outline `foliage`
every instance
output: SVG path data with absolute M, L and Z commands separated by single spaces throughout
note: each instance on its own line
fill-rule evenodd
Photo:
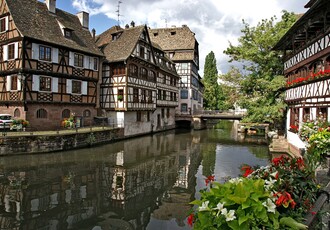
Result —
M 235 46 L 230 43 L 228 48 L 223 52 L 230 56 L 230 62 L 237 61 L 243 65 L 244 76 L 238 82 L 234 80 L 234 84 L 238 84 L 240 93 L 238 102 L 240 106 L 247 109 L 248 113 L 244 122 L 268 122 L 275 123 L 283 118 L 283 108 L 285 108 L 283 101 L 283 96 L 280 89 L 286 86 L 284 78 L 281 74 L 283 70 L 281 56 L 279 52 L 272 49 L 279 40 L 284 34 L 293 24 L 297 19 L 296 14 L 283 11 L 282 20 L 278 22 L 276 17 L 262 20 L 256 27 L 252 27 L 243 20 L 244 28 L 240 31 L 244 34 L 238 40 L 239 44 Z M 219 78 L 224 79 L 229 77 L 223 76 Z
M 70 117 L 65 119 L 61 122 L 61 126 L 65 128 L 74 128 L 76 123 L 76 121 L 74 117 L 74 116 L 71 115 Z
M 206 57 L 205 59 L 204 72 L 203 80 L 204 88 L 203 99 L 204 97 L 204 108 L 213 110 L 222 109 L 221 104 L 223 100 L 223 94 L 221 89 L 218 83 L 218 72 L 216 63 L 216 59 L 214 54 L 212 50 Z
M 247 165 L 241 167 L 244 173 L 242 177 L 234 178 L 222 184 L 214 182 L 214 177 L 206 177 L 206 184 L 210 184 L 210 188 L 201 190 L 201 198 L 190 203 L 198 206 L 196 211 L 189 216 L 188 222 L 194 226 L 194 229 L 308 229 L 305 225 L 301 224 L 302 218 L 311 208 L 316 198 L 316 193 L 318 189 L 311 172 L 306 167 L 302 158 L 291 158 L 283 156 L 274 159 L 269 166 L 263 167 L 253 168 Z
M 13 121 L 10 128 L 12 130 L 22 130 L 24 128 L 28 127 L 30 125 L 29 121 L 28 121 L 24 119 L 17 119 L 13 120 Z
M 323 163 L 325 163 L 326 155 L 330 154 L 330 125 L 327 121 L 325 117 L 320 113 L 316 120 L 310 120 L 307 118 L 299 131 L 299 135 L 300 139 L 306 143 L 308 148 L 307 150 L 306 159 L 310 162 L 309 164 L 314 170 Z

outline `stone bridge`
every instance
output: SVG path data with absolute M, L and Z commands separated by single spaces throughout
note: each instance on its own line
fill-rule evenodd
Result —
M 245 114 L 247 112 L 240 110 L 219 111 L 202 110 L 202 111 L 195 112 L 194 114 L 176 114 L 176 118 L 175 119 L 177 124 L 179 124 L 182 122 L 190 122 L 190 126 L 191 125 L 196 129 L 202 129 L 206 128 L 206 124 L 207 120 L 213 119 L 220 120 L 241 120 Z

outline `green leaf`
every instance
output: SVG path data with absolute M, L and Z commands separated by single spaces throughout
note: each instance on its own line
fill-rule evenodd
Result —
M 294 230 L 304 230 L 308 229 L 308 226 L 307 226 L 303 224 L 298 222 L 292 218 L 290 217 L 282 217 L 280 220 L 280 224 L 285 226 L 289 227 Z

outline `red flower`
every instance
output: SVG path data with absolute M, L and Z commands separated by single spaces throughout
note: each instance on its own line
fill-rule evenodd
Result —
M 317 213 L 313 211 L 311 213 L 312 215 L 316 215 Z
M 190 214 L 187 219 L 188 224 L 191 228 L 193 226 L 194 216 L 194 214 Z
M 249 175 L 254 171 L 251 167 L 251 166 L 246 165 L 242 167 L 241 170 L 245 171 L 243 175 L 243 177 L 247 177 Z
M 289 205 L 290 203 L 291 208 L 294 208 L 296 206 L 296 202 L 292 199 L 291 195 L 287 192 L 282 192 L 284 193 L 279 192 L 274 195 L 274 196 L 278 197 L 278 198 L 275 203 L 277 205 L 275 206 L 279 206 L 283 205 L 286 209 Z
M 211 175 L 209 176 L 205 179 L 205 183 L 207 187 L 209 183 L 214 181 L 215 180 L 215 176 L 213 175 L 214 176 Z

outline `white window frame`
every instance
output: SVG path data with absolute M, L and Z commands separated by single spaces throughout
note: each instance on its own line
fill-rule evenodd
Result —
M 6 17 L 1 17 L 0 20 L 4 20 L 5 22 L 4 21 L 5 25 L 5 30 L 4 31 L 0 31 L 0 33 L 4 33 L 8 31 L 9 27 L 9 22 L 8 18 L 9 20 L 8 16 L 4 16 Z

